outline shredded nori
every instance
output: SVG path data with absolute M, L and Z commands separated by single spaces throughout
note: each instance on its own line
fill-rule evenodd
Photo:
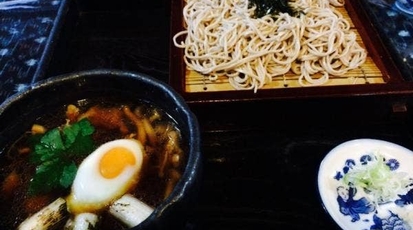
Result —
M 255 4 L 256 8 L 254 17 L 259 18 L 269 14 L 270 15 L 276 16 L 280 13 L 287 13 L 291 15 L 292 16 L 296 15 L 297 13 L 290 5 L 288 0 L 250 0 L 249 3 L 250 7 L 254 6 Z

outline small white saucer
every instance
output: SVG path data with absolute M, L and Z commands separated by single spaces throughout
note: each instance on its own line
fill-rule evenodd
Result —
M 413 176 L 413 152 L 406 148 L 386 141 L 371 139 L 356 139 L 340 144 L 329 152 L 322 161 L 319 168 L 318 179 L 318 187 L 323 206 L 337 224 L 344 230 L 396 229 L 413 229 L 413 186 L 401 187 L 401 192 L 397 193 L 395 198 L 379 204 L 373 201 L 374 199 L 371 194 L 365 192 L 363 188 L 346 184 L 343 179 L 344 175 L 351 172 L 355 168 L 359 169 L 365 167 L 366 163 L 366 156 L 373 156 L 378 154 L 384 157 L 384 161 L 391 171 L 389 175 L 405 173 L 405 179 L 410 180 Z

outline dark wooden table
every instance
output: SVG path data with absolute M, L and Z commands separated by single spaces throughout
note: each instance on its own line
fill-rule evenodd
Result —
M 358 138 L 376 138 L 394 142 L 413 149 L 413 144 L 410 106 L 412 101 L 410 95 L 399 96 L 390 94 L 347 98 L 327 98 L 312 99 L 209 103 L 191 103 L 190 105 L 199 120 L 202 133 L 202 151 L 204 155 L 204 172 L 199 200 L 192 215 L 188 216 L 187 229 L 339 229 L 323 209 L 317 190 L 317 175 L 319 164 L 327 152 L 337 145 L 345 141 Z M 92 0 L 86 1 L 71 1 L 55 48 L 51 54 L 50 63 L 42 76 L 44 78 L 74 71 L 97 68 L 113 68 L 147 73 L 166 82 L 169 78 L 170 18 L 169 0 L 148 1 L 144 0 L 121 0 L 116 2 L 110 1 Z

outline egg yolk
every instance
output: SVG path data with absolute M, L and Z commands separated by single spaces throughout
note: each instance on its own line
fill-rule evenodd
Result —
M 99 165 L 99 169 L 101 174 L 104 178 L 111 179 L 116 177 L 121 174 L 124 169 L 128 166 L 130 165 L 134 165 L 136 162 L 134 155 L 129 149 L 122 147 L 115 147 L 106 152 L 101 159 Z

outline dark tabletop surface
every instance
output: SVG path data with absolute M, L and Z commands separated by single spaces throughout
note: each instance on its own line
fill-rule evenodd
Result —
M 299 100 L 256 102 L 245 102 L 190 105 L 200 122 L 202 134 L 202 151 L 204 155 L 204 172 L 199 200 L 192 215 L 188 217 L 187 229 L 339 229 L 320 204 L 317 188 L 317 173 L 320 162 L 327 152 L 337 145 L 345 141 L 358 138 L 376 138 L 394 142 L 413 149 L 412 131 L 410 110 L 396 110 L 393 103 L 401 98 L 379 96 L 353 99 L 339 99 L 329 98 L 314 100 Z M 169 78 L 170 8 L 168 0 L 143 1 L 139 0 L 100 1 L 28 0 L 28 8 L 0 10 L 0 96 L 3 100 L 12 94 L 27 87 L 33 82 L 63 73 L 96 68 L 113 68 L 147 73 L 167 82 Z M 406 77 L 406 81 L 412 80 L 413 56 L 413 25 L 411 17 L 398 13 L 388 3 L 377 0 L 363 2 L 373 22 L 383 26 L 377 28 Z M 401 101 L 410 101 L 409 97 Z

